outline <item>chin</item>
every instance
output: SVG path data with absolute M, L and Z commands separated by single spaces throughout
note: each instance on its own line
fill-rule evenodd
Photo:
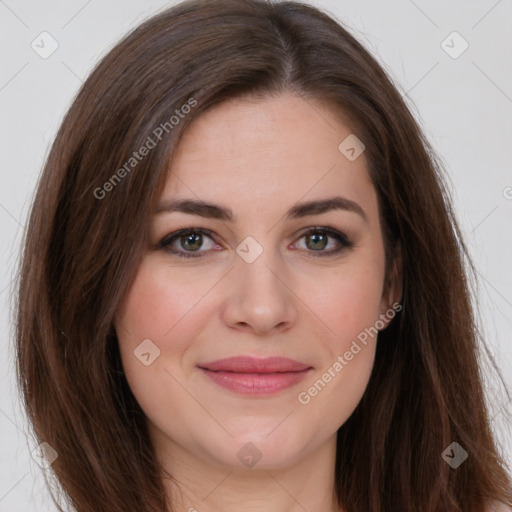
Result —
M 298 429 L 287 428 L 279 432 L 280 427 L 275 424 L 270 428 L 255 429 L 254 423 L 251 429 L 241 429 L 235 433 L 231 431 L 233 438 L 222 434 L 222 438 L 214 439 L 210 437 L 203 439 L 203 447 L 217 463 L 231 468 L 268 470 L 285 469 L 294 465 L 309 452 L 314 450 L 321 441 L 309 439 Z

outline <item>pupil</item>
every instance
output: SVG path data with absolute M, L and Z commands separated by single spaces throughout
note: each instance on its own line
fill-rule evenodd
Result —
M 196 246 L 194 247 L 189 246 L 188 249 L 197 249 L 200 247 L 201 243 L 201 235 L 192 233 L 193 234 L 186 235 L 182 238 L 185 238 L 185 244 L 188 244 L 190 241 L 193 246 L 194 242 L 194 238 L 195 240 Z M 187 248 L 187 247 L 184 246 L 184 248 Z
M 309 241 L 313 240 L 314 245 L 315 244 L 319 241 L 319 238 L 323 238 L 323 240 L 320 240 L 320 247 L 318 246 L 315 248 L 314 246 L 313 249 L 321 249 L 325 248 L 326 243 L 326 238 L 324 234 L 315 234 L 311 235 L 308 235 L 308 241 Z

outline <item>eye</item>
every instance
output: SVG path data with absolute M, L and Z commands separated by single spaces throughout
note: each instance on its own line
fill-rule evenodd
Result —
M 159 244 L 159 247 L 171 253 L 184 258 L 194 258 L 203 257 L 205 253 L 220 247 L 212 238 L 213 233 L 209 230 L 201 228 L 185 228 L 167 235 Z M 346 249 L 351 248 L 355 245 L 350 241 L 346 235 L 331 228 L 323 227 L 315 227 L 302 234 L 298 241 L 305 239 L 305 247 L 298 247 L 304 250 L 312 257 L 325 257 L 337 254 Z M 331 245 L 333 241 L 337 242 L 332 249 L 324 250 Z M 204 247 L 205 240 L 210 242 Z
M 192 228 L 186 228 L 170 234 L 163 239 L 160 243 L 159 246 L 176 255 L 187 258 L 201 257 L 201 253 L 203 253 L 217 245 L 212 238 L 209 230 Z M 205 238 L 210 240 L 209 247 L 206 247 L 206 250 L 198 250 L 203 246 Z
M 299 241 L 304 239 L 305 243 L 305 248 L 308 252 L 308 255 L 314 257 L 321 257 L 328 256 L 340 253 L 344 249 L 352 248 L 354 245 L 345 234 L 337 231 L 331 228 L 323 227 L 316 227 L 309 230 L 300 237 Z M 324 250 L 333 245 L 333 241 L 337 241 L 337 244 L 334 243 L 334 247 L 328 250 Z M 304 247 L 298 247 L 303 249 Z

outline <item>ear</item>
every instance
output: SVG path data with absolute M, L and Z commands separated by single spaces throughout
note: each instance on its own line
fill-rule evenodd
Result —
M 380 330 L 384 330 L 389 324 L 396 314 L 396 312 L 401 310 L 402 306 L 400 303 L 402 299 L 403 286 L 402 253 L 401 245 L 399 241 L 397 241 L 393 252 L 391 268 L 385 279 L 381 302 L 380 315 L 380 320 L 386 325 Z

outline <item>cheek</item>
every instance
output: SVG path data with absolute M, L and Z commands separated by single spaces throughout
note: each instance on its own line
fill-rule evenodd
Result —
M 376 323 L 379 319 L 381 302 L 383 275 L 383 265 L 368 258 L 366 265 L 361 258 L 360 265 L 353 265 L 349 271 L 341 271 L 332 276 L 327 287 L 312 296 L 312 309 L 328 328 L 329 335 L 319 338 L 324 352 L 323 364 L 313 380 L 303 387 L 302 404 L 319 414 L 324 407 L 330 409 L 332 426 L 343 424 L 359 402 L 367 386 L 373 366 L 377 336 Z
M 181 370 L 177 365 L 190 345 L 190 341 L 199 338 L 206 317 L 201 312 L 201 299 L 205 297 L 213 285 L 207 277 L 198 281 L 185 273 L 173 272 L 171 280 L 167 267 L 156 265 L 149 258 L 141 263 L 136 276 L 115 317 L 115 323 L 121 357 L 125 374 L 133 392 L 142 407 L 148 402 L 166 403 L 170 406 L 169 400 L 158 401 L 172 389 L 179 396 L 179 387 L 171 377 L 182 379 Z M 148 354 L 145 362 L 137 354 Z
M 337 350 L 341 350 L 367 328 L 374 325 L 379 318 L 382 296 L 383 273 L 378 265 L 362 265 L 360 266 L 353 266 L 350 270 L 331 275 L 323 289 L 314 293 L 311 299 L 312 309 L 329 329 L 330 335 L 330 345 Z
M 190 396 L 180 383 L 185 380 L 179 363 L 191 342 L 200 335 L 205 317 L 201 312 L 200 303 L 215 283 L 206 276 L 200 280 L 196 279 L 184 272 L 170 272 L 166 266 L 155 265 L 150 257 L 141 263 L 136 276 L 115 317 L 115 323 L 123 369 L 131 390 L 144 412 L 158 423 L 159 417 L 163 423 L 169 419 L 180 415 L 184 408 L 190 405 Z M 149 353 L 149 365 L 144 364 L 134 353 Z M 191 426 L 183 416 L 177 427 L 186 431 Z M 139 350 L 142 342 L 147 343 L 145 351 Z
M 155 265 L 149 258 L 140 265 L 135 279 L 116 315 L 116 327 L 120 328 L 125 340 L 128 336 L 134 342 L 140 342 L 147 338 L 161 342 L 165 339 L 172 340 L 172 347 L 176 350 L 180 349 L 180 340 L 193 334 L 190 330 L 200 325 L 198 314 L 200 303 L 212 289 L 215 283 L 215 279 L 209 279 L 207 275 L 202 275 L 200 280 L 189 271 L 178 272 L 170 271 L 162 265 Z M 187 336 L 182 336 L 185 326 Z
M 346 422 L 363 396 L 370 378 L 374 362 L 377 335 L 374 327 L 379 316 L 380 300 L 378 274 L 366 273 L 362 274 L 354 273 L 332 281 L 328 291 L 322 295 L 317 311 L 323 323 L 329 327 L 330 335 L 317 338 L 323 354 L 322 363 L 310 380 L 302 385 L 297 397 L 298 407 L 307 416 L 322 419 L 316 423 L 305 421 L 305 425 L 311 428 L 311 435 L 322 433 L 329 436 Z

